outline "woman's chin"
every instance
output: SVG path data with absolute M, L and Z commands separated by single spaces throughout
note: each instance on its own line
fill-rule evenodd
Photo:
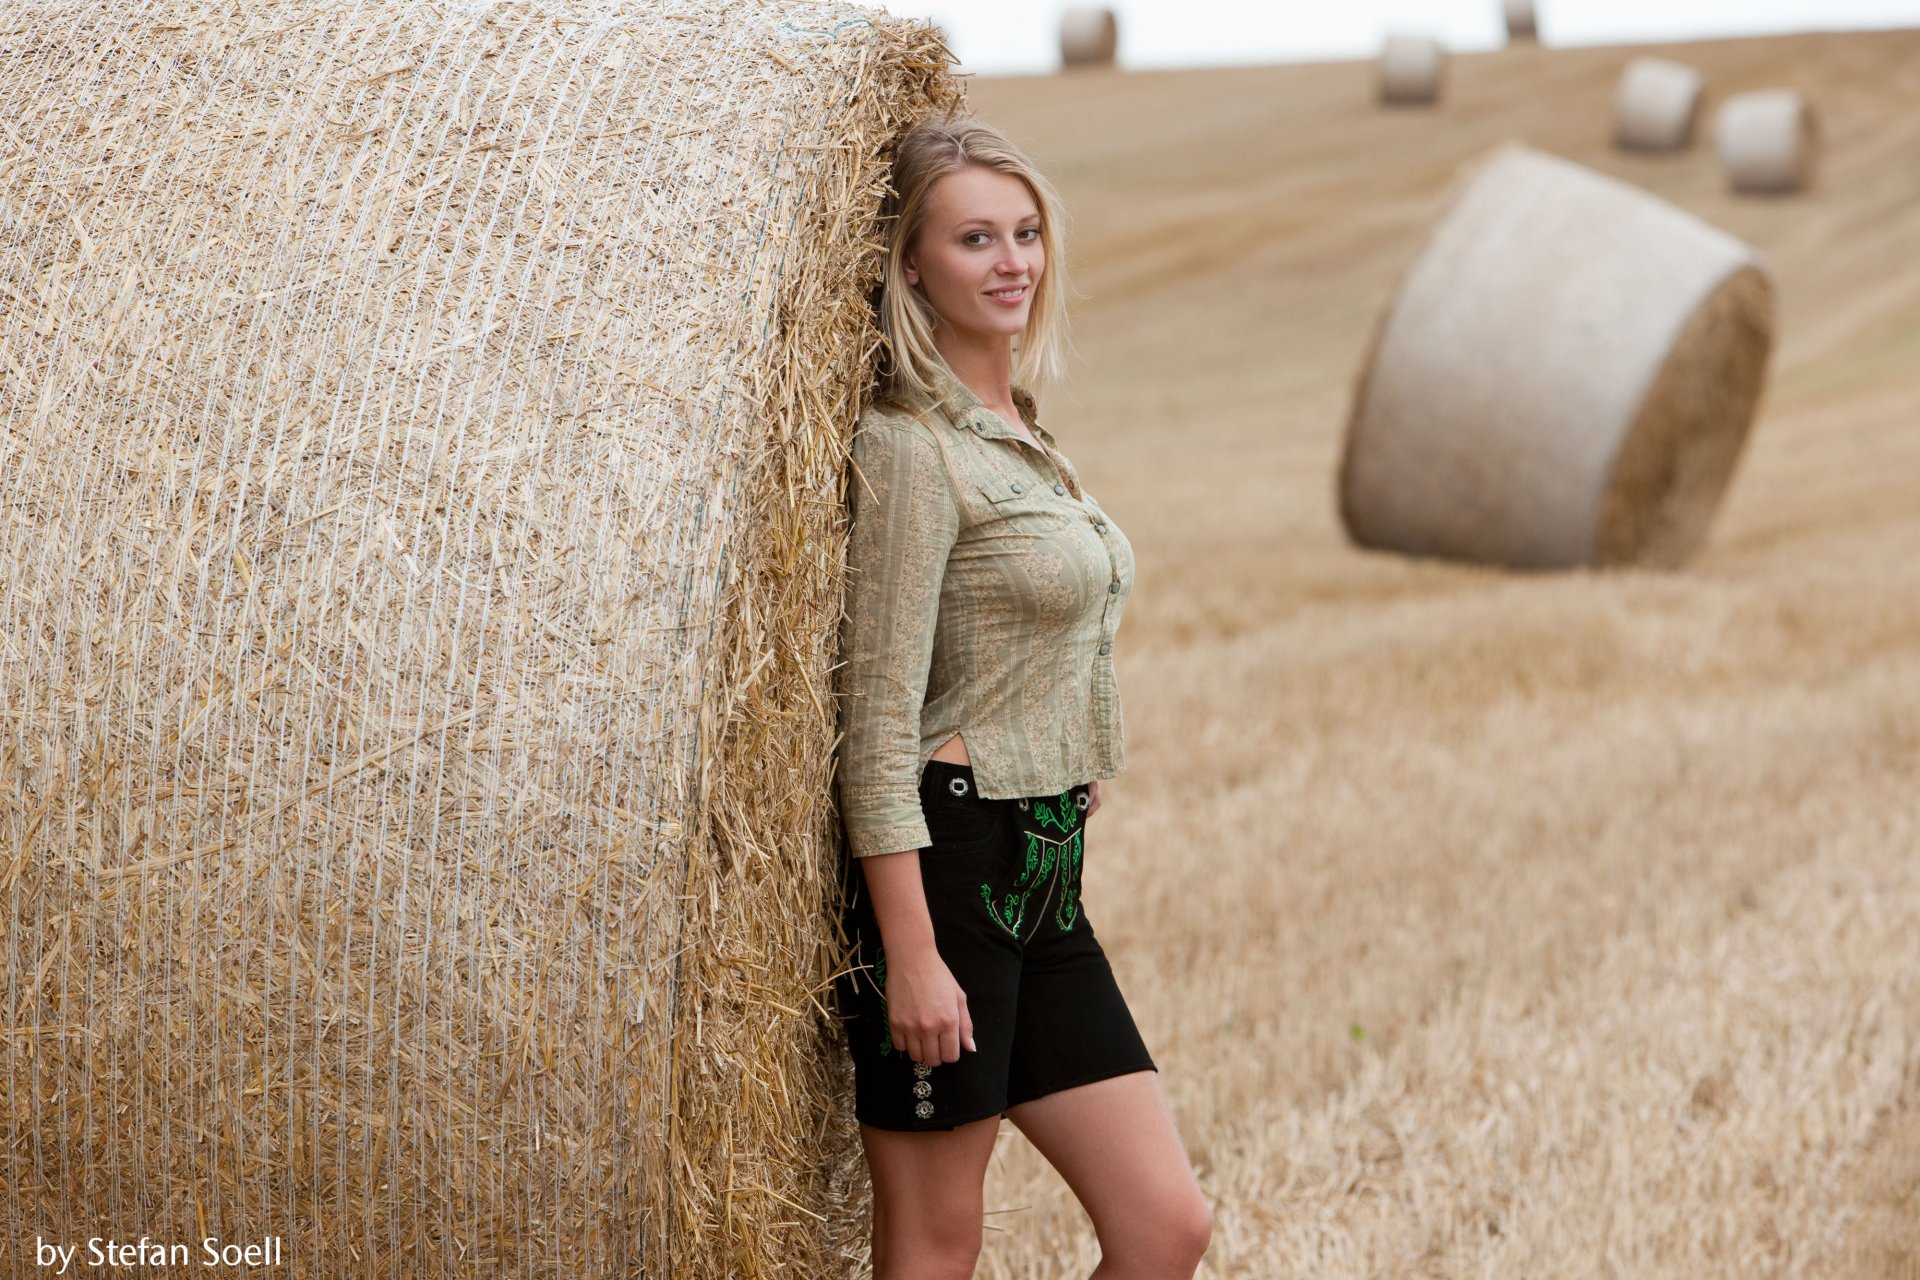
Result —
M 999 337 L 1016 337 L 1023 333 L 1027 325 L 1029 317 L 1029 308 L 1024 307 L 1012 312 L 1000 311 L 989 314 L 982 319 L 981 331 Z

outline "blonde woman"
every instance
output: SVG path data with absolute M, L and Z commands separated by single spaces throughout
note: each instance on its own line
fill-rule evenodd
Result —
M 1100 807 L 1099 783 L 1124 765 L 1113 647 L 1135 568 L 1131 547 L 1038 420 L 1033 390 L 1059 374 L 1064 340 L 1060 204 L 1048 183 L 1003 135 L 974 119 L 941 117 L 915 125 L 897 145 L 881 314 L 890 349 L 875 399 L 854 436 L 839 784 L 849 852 L 845 925 L 855 953 L 840 989 L 856 1076 L 856 1108 L 874 1192 L 872 1247 L 875 1280 L 941 1280 L 972 1276 L 982 1242 L 984 1174 L 1004 1115 L 1055 1165 L 1088 1212 L 1102 1249 L 1098 1280 L 1190 1280 L 1210 1237 L 1210 1220 L 1150 1057 L 1099 944 L 1080 892 L 1089 821 Z

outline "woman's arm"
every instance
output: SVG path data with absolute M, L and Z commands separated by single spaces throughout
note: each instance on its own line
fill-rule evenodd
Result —
M 844 668 L 839 780 L 843 815 L 853 856 L 864 857 L 926 847 L 930 841 L 919 801 L 920 727 L 947 560 L 959 532 L 959 510 L 935 443 L 921 424 L 902 424 L 878 415 L 864 419 L 853 440 L 846 610 L 840 639 Z
M 957 1061 L 961 1048 L 975 1047 L 965 996 L 937 951 L 919 868 L 919 850 L 931 843 L 919 801 L 920 713 L 924 702 L 946 562 L 959 530 L 959 513 L 935 443 L 902 424 L 865 418 L 854 439 L 846 614 L 841 639 L 845 690 L 839 777 L 844 818 L 852 854 L 860 861 L 887 955 L 887 1006 L 893 1042 L 916 1061 L 930 1064 Z

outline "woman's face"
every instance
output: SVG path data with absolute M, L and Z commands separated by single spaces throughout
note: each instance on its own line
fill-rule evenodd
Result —
M 940 178 L 931 189 L 925 220 L 903 259 L 906 282 L 920 286 L 946 326 L 971 336 L 1012 336 L 1023 332 L 1029 318 L 1033 290 L 1045 269 L 1039 210 L 1026 184 L 1016 177 L 991 169 L 970 165 Z

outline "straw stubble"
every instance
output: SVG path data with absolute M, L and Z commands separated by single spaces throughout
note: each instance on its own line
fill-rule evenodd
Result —
M 974 84 L 976 104 L 1057 161 L 1088 297 L 1075 314 L 1086 364 L 1048 424 L 1140 550 L 1140 591 L 1118 638 L 1131 753 L 1088 830 L 1085 901 L 1154 1058 L 1215 1223 L 1203 1274 L 1218 1280 L 1361 1280 L 1384 1277 L 1915 1280 L 1920 1251 L 1920 833 L 1910 783 L 1920 763 L 1920 518 L 1912 481 L 1920 465 L 1920 278 L 1887 267 L 1920 253 L 1907 158 L 1920 153 L 1920 31 L 1710 41 L 1685 51 L 1715 85 L 1794 83 L 1831 113 L 1818 200 L 1743 201 L 1721 193 L 1710 156 L 1677 163 L 1615 155 L 1603 128 L 1622 55 L 1599 47 L 1479 59 L 1461 128 L 1410 131 L 1360 102 L 1370 66 L 1265 67 L 1165 73 L 1116 89 L 1027 76 Z M 1684 573 L 1515 574 L 1350 550 L 1329 499 L 1358 351 L 1447 201 L 1446 176 L 1506 135 L 1638 180 L 1764 251 L 1781 290 L 1783 327 L 1764 407 L 1708 540 Z M 1090 1272 L 1099 1247 L 1070 1188 L 1010 1125 L 988 1170 L 982 1280 L 1051 1280 Z M 1115 135 L 1131 139 L 1126 166 L 1109 165 Z M 1538 111 L 1544 76 L 1558 109 Z

